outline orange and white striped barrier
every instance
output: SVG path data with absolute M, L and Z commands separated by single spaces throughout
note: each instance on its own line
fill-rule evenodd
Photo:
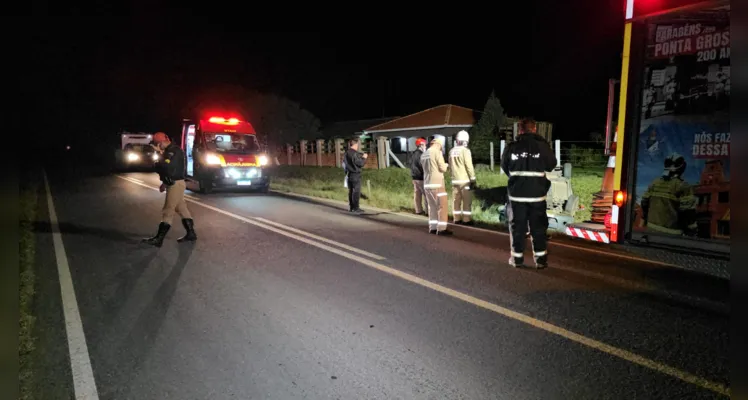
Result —
M 610 243 L 610 240 L 608 236 L 605 232 L 602 232 L 585 229 L 570 227 L 566 227 L 566 234 L 570 236 L 584 239 L 597 242 L 606 243 Z

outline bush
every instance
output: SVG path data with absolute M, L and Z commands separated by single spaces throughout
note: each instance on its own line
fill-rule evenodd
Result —
M 347 191 L 344 187 L 344 173 L 342 168 L 322 167 L 276 166 L 272 172 L 271 185 L 274 190 L 289 192 L 336 200 L 347 201 Z M 387 169 L 365 169 L 362 175 L 362 203 L 370 206 L 398 211 L 413 211 L 413 189 L 409 170 L 392 167 Z M 478 166 L 476 170 L 477 187 L 474 192 L 473 217 L 476 221 L 492 224 L 498 223 L 498 208 L 506 202 L 507 177 L 497 171 L 492 171 L 486 166 Z M 572 188 L 579 197 L 583 209 L 577 212 L 575 219 L 579 222 L 589 219 L 592 196 L 601 188 L 603 170 L 599 168 L 575 168 L 572 174 Z M 447 188 L 451 185 L 447 173 Z

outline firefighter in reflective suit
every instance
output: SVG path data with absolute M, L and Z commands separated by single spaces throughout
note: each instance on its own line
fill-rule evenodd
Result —
M 444 172 L 448 170 L 448 165 L 444 159 L 442 150 L 444 146 L 444 138 L 434 138 L 429 148 L 421 157 L 421 163 L 424 173 L 424 187 L 427 199 L 429 223 L 429 231 L 431 234 L 446 235 L 452 235 L 451 231 L 447 229 L 448 221 L 448 199 L 444 181 Z
M 185 184 L 185 155 L 181 148 L 171 142 L 167 135 L 162 132 L 157 132 L 153 137 L 154 147 L 162 154 L 156 166 L 157 171 L 162 182 L 160 192 L 166 192 L 165 201 L 162 210 L 162 219 L 156 235 L 142 241 L 160 248 L 164 239 L 170 228 L 175 213 L 179 214 L 182 219 L 182 223 L 186 231 L 186 235 L 178 239 L 178 242 L 193 241 L 197 240 L 192 217 L 184 200 Z
M 453 207 L 454 223 L 459 224 L 472 225 L 472 191 L 474 188 L 476 178 L 473 165 L 471 152 L 467 147 L 469 139 L 469 133 L 462 129 L 456 136 L 456 146 L 450 150 L 449 161 L 449 165 L 451 173 L 451 180 L 453 191 Z
M 524 265 L 524 256 L 525 238 L 529 223 L 530 236 L 532 240 L 534 259 L 536 268 L 547 268 L 547 238 L 546 233 L 548 226 L 546 210 L 546 196 L 551 184 L 546 176 L 546 172 L 551 172 L 558 163 L 548 142 L 541 136 L 536 134 L 536 123 L 531 120 L 522 120 L 520 134 L 516 140 L 507 145 L 501 159 L 501 167 L 508 177 L 508 200 L 506 208 L 506 214 L 509 222 L 511 255 L 508 263 L 516 268 Z

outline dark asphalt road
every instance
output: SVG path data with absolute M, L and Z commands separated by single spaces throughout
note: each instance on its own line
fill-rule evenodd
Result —
M 554 399 L 721 398 L 714 392 L 444 294 L 314 246 L 217 212 L 221 210 L 247 218 L 259 217 L 384 257 L 376 263 L 409 274 L 720 384 L 728 386 L 729 283 L 634 260 L 557 245 L 550 248 L 552 267 L 542 271 L 509 268 L 506 236 L 461 230 L 452 238 L 428 236 L 423 222 L 390 214 L 351 216 L 339 207 L 262 194 L 190 194 L 214 210 L 190 203 L 200 241 L 194 244 L 177 244 L 175 239 L 184 232 L 177 222 L 161 250 L 139 244 L 139 239 L 155 232 L 164 195 L 112 175 L 85 177 L 57 170 L 48 172 L 99 395 L 103 399 L 298 399 Z M 46 367 L 61 381 L 71 379 L 64 362 L 51 360 Z M 124 174 L 156 188 L 158 184 L 155 174 Z M 39 240 L 42 254 L 52 252 L 50 241 Z M 64 332 L 58 346 L 66 348 Z M 39 236 L 48 235 L 40 223 Z M 373 258 L 343 249 L 367 260 Z

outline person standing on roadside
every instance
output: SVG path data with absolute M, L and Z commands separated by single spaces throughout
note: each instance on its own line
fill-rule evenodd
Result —
M 421 158 L 426 148 L 426 139 L 422 138 L 418 138 L 416 141 L 416 145 L 417 149 L 413 152 L 410 163 L 410 166 L 412 181 L 414 188 L 414 205 L 415 213 L 421 215 L 425 215 L 428 208 L 428 204 L 424 190 L 424 174 L 423 167 L 421 164 Z
M 349 211 L 353 213 L 359 214 L 363 213 L 359 206 L 361 191 L 361 174 L 367 158 L 368 154 L 359 152 L 360 144 L 360 138 L 354 138 L 349 141 L 349 147 L 346 152 L 344 158 L 344 163 L 347 174 L 347 183 L 349 194 Z
M 506 211 L 510 233 L 511 256 L 508 263 L 516 268 L 524 265 L 524 251 L 528 226 L 532 240 L 534 259 L 537 268 L 547 268 L 547 237 L 548 219 L 546 209 L 546 196 L 551 184 L 545 173 L 553 171 L 557 163 L 554 153 L 546 139 L 536 133 L 536 123 L 532 120 L 526 119 L 521 122 L 520 135 L 512 142 L 507 145 L 501 157 L 501 168 L 509 178 L 507 187 L 508 193 L 508 199 Z
M 187 207 L 184 194 L 186 188 L 185 181 L 185 155 L 180 147 L 172 143 L 167 135 L 162 132 L 156 132 L 153 137 L 154 146 L 162 155 L 156 165 L 156 170 L 162 182 L 159 190 L 166 193 L 164 205 L 162 209 L 162 218 L 156 235 L 142 240 L 144 242 L 161 248 L 164 239 L 170 228 L 173 220 L 174 214 L 178 213 L 182 219 L 182 223 L 186 231 L 186 235 L 178 239 L 178 242 L 195 241 L 197 238 L 192 217 Z
M 448 168 L 448 164 L 444 160 L 443 154 L 444 138 L 434 138 L 429 148 L 421 157 L 421 163 L 424 173 L 424 187 L 427 196 L 429 220 L 429 233 L 440 235 L 452 235 L 451 231 L 447 229 L 448 221 L 448 195 L 445 188 L 444 175 Z
M 467 131 L 462 130 L 456 134 L 456 146 L 450 150 L 449 163 L 451 174 L 451 181 L 453 189 L 453 209 L 454 223 L 458 224 L 473 225 L 472 218 L 472 191 L 476 183 L 476 179 L 472 159 L 471 151 L 468 149 L 469 135 Z

